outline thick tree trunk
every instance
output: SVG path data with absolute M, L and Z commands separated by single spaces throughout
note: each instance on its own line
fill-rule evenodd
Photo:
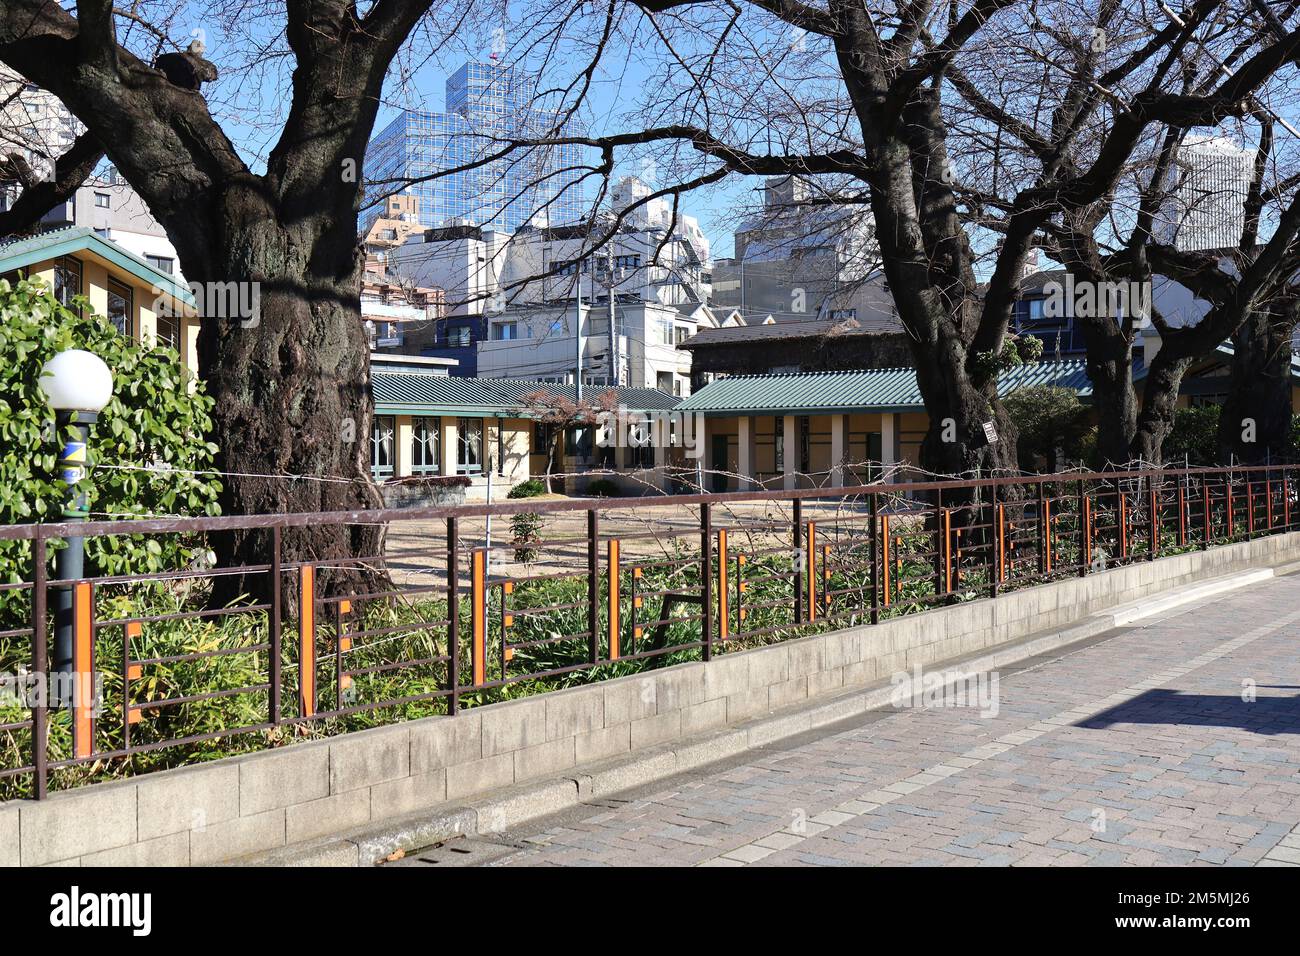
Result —
M 1000 404 L 988 389 L 978 387 L 964 368 L 964 354 L 958 343 L 948 342 L 934 352 L 917 353 L 917 380 L 929 416 L 929 428 L 921 446 L 921 466 L 936 475 L 970 478 L 1017 474 L 1016 430 Z M 983 429 L 986 422 L 993 422 L 998 439 L 990 444 Z
M 1233 460 L 1249 464 L 1281 461 L 1291 456 L 1292 393 L 1290 372 L 1292 325 L 1272 312 L 1261 310 L 1252 312 L 1233 335 L 1234 355 L 1232 359 L 1229 392 L 1220 417 L 1218 436 L 1219 461 L 1226 464 Z
M 1163 461 L 1163 442 L 1172 429 L 1182 379 L 1191 358 L 1169 356 L 1162 350 L 1153 361 L 1144 382 L 1142 408 L 1138 418 L 1137 429 L 1131 445 L 1132 458 L 1141 459 L 1144 465 L 1159 467 Z
M 1122 467 L 1134 457 L 1133 442 L 1138 430 L 1139 401 L 1133 384 L 1130 340 L 1111 319 L 1093 320 L 1084 318 L 1079 320 L 1084 333 L 1087 372 L 1092 384 L 1092 403 L 1097 412 L 1098 426 L 1097 452 L 1100 467 Z
M 346 232 L 324 237 L 298 234 L 265 212 L 257 196 L 233 197 L 225 221 L 230 228 L 205 274 L 196 275 L 187 261 L 187 279 L 195 283 L 239 281 L 244 302 L 258 301 L 257 315 L 251 319 L 214 315 L 212 296 L 208 294 L 198 340 L 200 373 L 219 400 L 215 409 L 213 435 L 223 476 L 222 509 L 225 514 L 285 514 L 299 512 L 336 512 L 383 507 L 369 473 L 369 432 L 372 414 L 368 342 L 359 312 L 359 254 Z M 281 531 L 281 562 L 320 561 L 316 580 L 324 593 L 341 593 L 384 586 L 387 579 L 382 567 L 384 527 L 322 522 Z M 222 567 L 270 563 L 273 537 L 268 529 L 223 534 L 215 543 Z M 214 600 L 222 602 L 244 595 L 264 599 L 270 583 L 266 574 L 221 576 Z

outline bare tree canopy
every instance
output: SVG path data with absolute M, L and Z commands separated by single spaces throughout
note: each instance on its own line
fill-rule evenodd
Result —
M 169 232 L 189 281 L 257 283 L 261 306 L 256 324 L 206 319 L 199 335 L 200 369 L 217 401 L 215 435 L 229 479 L 222 507 L 232 513 L 350 509 L 378 503 L 364 443 L 339 438 L 364 433 L 371 412 L 365 332 L 359 318 L 358 211 L 403 183 L 378 183 L 363 197 L 363 158 L 382 104 L 402 105 L 424 64 L 454 49 L 485 49 L 528 70 L 553 122 L 532 133 L 491 136 L 471 165 L 524 160 L 535 149 L 572 144 L 586 159 L 566 176 L 594 209 L 606 206 L 610 178 L 631 164 L 651 165 L 655 187 L 642 201 L 679 198 L 741 176 L 797 176 L 813 184 L 810 202 L 869 210 L 891 296 L 908 335 L 931 424 L 921 464 L 941 474 L 1016 469 L 1013 429 L 996 396 L 997 373 L 1014 357 L 1009 322 L 1031 249 L 1131 275 L 1178 272 L 1218 310 L 1170 354 L 1166 386 L 1207 338 L 1229 333 L 1279 293 L 1294 257 L 1295 179 L 1277 175 L 1294 144 L 1270 152 L 1254 190 L 1259 235 L 1234 280 L 1209 297 L 1216 270 L 1167 253 L 1150 226 L 1150 183 L 1168 143 L 1235 123 L 1261 132 L 1291 105 L 1299 43 L 1292 2 L 1196 0 L 1174 15 L 1158 0 L 914 0 L 863 5 L 836 0 L 647 0 L 643 3 L 293 0 L 283 5 L 236 0 L 196 5 L 147 1 L 119 11 L 107 0 L 80 0 L 72 10 L 48 0 L 8 0 L 0 10 L 0 61 L 64 101 Z M 289 556 L 376 554 L 376 530 L 305 529 L 287 544 Z M 254 536 L 222 543 L 223 559 L 249 558 L 261 542 Z M 223 41 L 193 48 L 190 21 Z M 1005 438 L 988 443 L 987 421 Z

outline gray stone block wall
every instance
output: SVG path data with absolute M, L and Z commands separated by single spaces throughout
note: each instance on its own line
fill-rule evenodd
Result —
M 1290 534 L 1139 564 L 914 615 L 742 652 L 718 654 L 715 659 L 473 709 L 454 717 L 435 717 L 50 795 L 47 800 L 0 803 L 0 865 L 197 865 L 221 862 L 420 811 L 625 754 L 632 750 L 724 728 L 769 711 L 921 666 L 929 666 L 1078 621 L 1095 612 L 1206 578 L 1300 559 L 1300 534 Z M 625 771 L 633 776 L 654 771 L 648 764 Z

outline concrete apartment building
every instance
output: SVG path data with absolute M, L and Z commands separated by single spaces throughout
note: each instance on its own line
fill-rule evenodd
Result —
M 775 319 L 837 319 L 864 318 L 878 308 L 877 297 L 865 286 L 879 273 L 880 259 L 869 210 L 860 206 L 817 205 L 818 190 L 808 180 L 798 177 L 777 177 L 766 181 L 762 206 L 734 232 L 735 257 L 714 263 L 711 304 L 718 310 L 737 310 L 752 326 L 771 316 Z
M 665 200 L 652 198 L 649 186 L 627 177 L 613 191 L 612 213 L 581 224 L 554 227 L 522 226 L 512 234 L 463 222 L 424 231 L 389 252 L 388 267 L 414 284 L 444 288 L 448 312 L 436 345 L 422 349 L 423 354 L 458 360 L 457 375 L 525 378 L 558 383 L 573 383 L 580 353 L 584 384 L 656 388 L 676 396 L 690 393 L 690 355 L 676 347 L 700 329 L 718 324 L 708 303 L 712 293 L 709 244 L 694 216 L 672 214 Z M 596 249 L 621 214 L 614 237 Z
M 138 193 L 110 166 L 77 190 L 71 198 L 50 210 L 41 220 L 42 228 L 86 227 L 142 259 L 159 271 L 174 277 L 183 284 L 177 251 Z
M 39 178 L 46 179 L 53 174 L 55 160 L 66 151 L 84 128 L 57 97 L 26 79 L 4 64 L 0 62 L 0 156 L 19 155 Z M 16 195 L 0 184 L 0 209 L 6 208 Z

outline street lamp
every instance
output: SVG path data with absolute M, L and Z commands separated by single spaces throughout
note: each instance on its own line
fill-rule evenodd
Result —
M 88 351 L 73 349 L 58 353 L 44 365 L 39 383 L 56 413 L 56 435 L 62 443 L 58 459 L 59 475 L 68 487 L 62 516 L 66 522 L 84 522 L 89 515 L 86 494 L 76 488 L 85 476 L 89 464 L 88 445 L 89 429 L 112 396 L 112 376 L 107 366 L 99 357 Z M 73 661 L 73 591 L 69 585 L 55 592 L 55 628 L 54 673 L 60 675 L 58 701 L 65 706 L 71 702 L 70 683 Z M 55 580 L 76 581 L 84 576 L 84 552 L 83 537 L 67 537 L 66 547 L 56 553 Z M 75 429 L 75 436 L 68 436 L 68 425 Z

